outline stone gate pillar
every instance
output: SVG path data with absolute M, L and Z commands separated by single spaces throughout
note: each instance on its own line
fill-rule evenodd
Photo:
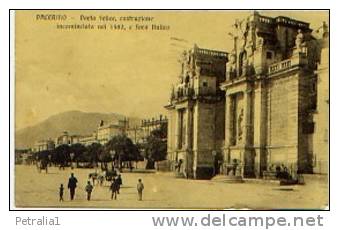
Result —
M 265 87 L 266 87 L 265 83 L 263 80 L 256 83 L 256 87 L 254 92 L 255 96 L 253 102 L 254 111 L 253 116 L 253 144 L 255 148 L 255 171 L 256 177 L 262 177 L 262 172 L 266 170 L 267 165 L 267 161 L 266 140 L 267 118 L 267 98 L 266 91 Z
M 230 152 L 229 148 L 233 137 L 231 136 L 233 135 L 232 130 L 233 117 L 232 112 L 233 114 L 232 101 L 232 96 L 230 95 L 226 95 L 226 102 L 225 109 L 226 107 L 225 118 L 225 134 L 224 153 L 224 162 L 225 164 L 229 164 L 230 162 Z
M 244 120 L 243 141 L 244 147 L 243 156 L 243 160 L 244 168 L 243 173 L 245 177 L 253 177 L 254 175 L 254 165 L 255 161 L 254 160 L 255 158 L 252 143 L 252 125 L 253 127 L 252 120 L 252 89 L 248 89 L 243 92 L 244 94 Z
M 188 106 L 185 113 L 186 117 L 185 118 L 186 122 L 185 139 L 186 147 L 185 145 L 186 153 L 186 172 L 188 177 L 193 177 L 193 156 L 192 147 L 193 145 L 192 140 L 193 140 L 192 136 L 193 134 L 192 129 L 193 121 L 192 106 Z

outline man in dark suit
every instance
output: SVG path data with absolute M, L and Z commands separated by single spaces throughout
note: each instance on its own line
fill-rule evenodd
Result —
M 71 177 L 69 179 L 68 184 L 68 188 L 70 191 L 70 199 L 72 200 L 74 199 L 75 191 L 75 190 L 77 186 L 77 182 L 78 182 L 76 177 L 74 177 L 74 173 L 71 173 Z

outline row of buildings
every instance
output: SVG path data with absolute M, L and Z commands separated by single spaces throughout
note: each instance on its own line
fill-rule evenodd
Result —
M 165 107 L 168 111 L 168 159 L 175 165 L 182 164 L 179 170 L 189 178 L 210 178 L 217 173 L 227 174 L 227 169 L 234 164 L 238 165 L 241 175 L 245 177 L 262 177 L 264 172 L 283 166 L 293 173 L 328 173 L 329 85 L 329 30 L 325 21 L 315 32 L 310 28 L 309 23 L 282 16 L 276 17 L 268 17 L 255 12 L 243 20 L 236 20 L 232 35 L 233 50 L 226 52 L 199 48 L 196 44 L 192 49 L 185 52 L 181 61 L 181 71 L 177 84 L 173 87 L 169 102 Z
M 166 116 L 160 115 L 159 118 L 154 118 L 146 120 L 141 120 L 141 124 L 139 126 L 129 127 L 129 120 L 126 118 L 122 120 L 117 120 L 113 122 L 106 123 L 102 120 L 100 121 L 96 131 L 95 129 L 91 135 L 72 135 L 65 131 L 59 136 L 54 139 L 48 139 L 36 141 L 33 148 L 32 148 L 34 152 L 40 152 L 46 150 L 52 150 L 58 146 L 63 145 L 70 145 L 79 143 L 85 146 L 88 146 L 94 143 L 99 143 L 103 145 L 107 143 L 111 139 L 115 136 L 120 135 L 126 135 L 136 144 L 140 144 L 144 143 L 146 139 L 150 134 L 154 130 L 160 128 L 161 125 L 167 125 L 167 120 Z

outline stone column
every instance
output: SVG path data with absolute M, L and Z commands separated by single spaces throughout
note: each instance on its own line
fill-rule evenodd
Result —
M 186 149 L 191 150 L 192 148 L 192 138 L 191 138 L 193 134 L 192 133 L 192 115 L 191 106 L 188 106 L 186 112 L 186 126 L 185 137 Z
M 252 103 L 252 91 L 247 89 L 244 93 L 244 122 L 243 139 L 244 143 L 243 160 L 244 168 L 243 173 L 245 177 L 252 177 L 254 174 L 254 157 L 253 153 L 251 137 L 252 133 L 251 109 Z
M 226 163 L 231 163 L 229 162 L 230 158 L 230 155 L 229 148 L 231 144 L 232 134 L 233 136 L 232 127 L 232 116 L 233 111 L 232 104 L 232 99 L 231 95 L 226 95 L 226 101 L 225 110 L 226 108 L 225 115 L 225 134 L 224 155 L 224 159 Z
M 174 159 L 173 149 L 174 149 L 172 144 L 173 132 L 172 128 L 173 116 L 173 110 L 169 111 L 168 110 L 169 116 L 167 127 L 167 156 L 170 161 L 173 161 Z M 137 140 L 137 127 L 135 130 L 135 137 Z
M 244 93 L 244 128 L 243 132 L 244 142 L 245 147 L 246 147 L 251 145 L 250 141 L 250 137 L 252 125 L 251 116 L 251 104 L 252 106 L 251 99 L 252 101 L 251 94 L 252 90 L 246 90 Z
M 261 164 L 262 140 L 261 142 L 262 134 L 262 106 L 261 108 L 262 100 L 262 86 L 260 82 L 259 81 L 258 86 L 254 92 L 255 98 L 254 104 L 252 105 L 256 108 L 254 108 L 253 129 L 253 136 L 254 134 L 253 140 L 255 148 L 255 171 L 256 177 L 259 177 L 261 173 Z
M 191 106 L 188 106 L 185 114 L 186 126 L 185 134 L 185 138 L 186 160 L 186 169 L 187 177 L 192 177 L 193 175 L 193 163 L 192 140 L 192 134 L 193 136 L 192 129 L 192 123 L 193 125 L 192 119 L 193 119 L 192 115 Z
M 264 81 L 259 81 L 257 87 L 254 93 L 255 93 L 255 99 L 253 103 L 254 110 L 253 127 L 253 132 L 254 138 L 253 136 L 254 143 L 253 143 L 256 150 L 255 153 L 255 170 L 257 178 L 262 176 L 262 171 L 267 169 L 266 168 L 267 156 L 265 148 L 266 144 L 266 130 L 267 118 L 266 113 L 267 113 L 266 109 L 267 109 L 266 105 L 267 101 L 265 88 Z
M 175 138 L 175 147 L 177 151 L 179 149 L 179 145 L 180 139 L 179 141 L 180 135 L 178 134 L 182 131 L 180 130 L 181 126 L 181 122 L 182 122 L 180 118 L 180 114 L 179 110 L 176 110 L 175 113 L 176 119 L 177 117 L 176 121 Z

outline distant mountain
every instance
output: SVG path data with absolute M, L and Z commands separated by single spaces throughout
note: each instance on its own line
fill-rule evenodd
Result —
M 112 122 L 120 119 L 124 119 L 126 117 L 124 115 L 113 113 L 106 114 L 104 113 L 90 113 L 78 111 L 68 111 L 66 112 L 54 115 L 43 121 L 33 126 L 21 129 L 16 131 L 15 138 L 15 145 L 16 149 L 20 149 L 32 147 L 35 141 L 45 139 L 51 138 L 53 139 L 58 136 L 64 131 L 68 131 L 69 135 L 88 135 L 93 133 L 91 132 L 96 131 L 101 119 L 106 123 Z M 136 118 L 128 118 L 131 126 L 139 125 L 142 119 Z

